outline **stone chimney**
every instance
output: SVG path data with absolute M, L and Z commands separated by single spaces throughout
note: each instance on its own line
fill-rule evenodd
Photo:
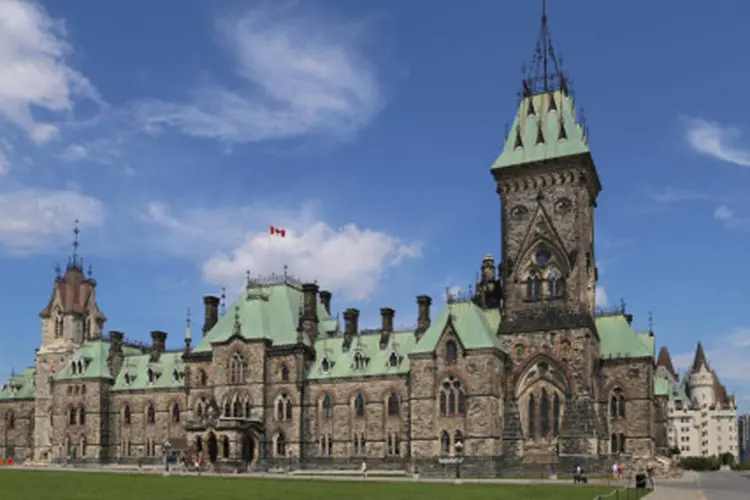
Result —
M 107 362 L 110 375 L 114 380 L 119 373 L 122 365 L 123 357 L 123 348 L 124 336 L 123 332 L 117 331 L 109 331 L 110 343 L 110 347 Z
M 321 303 L 326 311 L 330 316 L 331 310 L 330 305 L 331 307 L 332 292 L 325 290 L 319 291 L 319 295 Z
M 389 338 L 393 330 L 395 310 L 389 307 L 385 307 L 380 309 L 381 317 L 381 327 L 380 348 L 383 349 L 388 345 Z
M 358 331 L 358 326 L 359 310 L 354 308 L 347 308 L 343 314 L 345 326 L 344 337 L 344 341 L 343 345 L 344 349 L 348 349 L 350 346 L 354 336 L 356 336 Z
M 418 341 L 431 325 L 430 315 L 430 309 L 432 301 L 431 297 L 424 295 L 417 296 L 418 312 L 418 317 L 416 333 L 417 339 Z
M 318 324 L 317 305 L 318 285 L 314 283 L 307 283 L 302 285 L 303 299 L 303 306 L 301 324 L 303 333 L 307 336 L 311 343 L 315 342 L 317 335 Z
M 152 351 L 158 358 L 158 355 L 165 351 L 166 345 L 167 333 L 162 331 L 151 331 L 152 347 Z
M 205 337 L 208 332 L 213 328 L 218 321 L 220 299 L 215 296 L 204 296 L 203 300 L 204 304 L 204 317 L 203 336 Z

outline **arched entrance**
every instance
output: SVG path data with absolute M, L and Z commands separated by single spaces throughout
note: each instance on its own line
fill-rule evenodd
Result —
M 249 434 L 251 433 L 247 433 L 243 436 L 242 443 L 242 460 L 249 463 L 253 461 L 255 454 L 255 439 Z
M 208 454 L 209 459 L 212 463 L 216 461 L 218 453 L 218 445 L 216 436 L 212 431 L 209 435 L 207 442 Z

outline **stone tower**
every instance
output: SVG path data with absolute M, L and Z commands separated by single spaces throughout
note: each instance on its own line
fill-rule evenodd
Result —
M 68 260 L 65 274 L 61 276 L 61 271 L 58 267 L 50 299 L 46 307 L 40 312 L 41 324 L 41 345 L 37 351 L 35 385 L 36 398 L 35 403 L 35 432 L 34 455 L 36 460 L 48 456 L 59 443 L 54 443 L 52 430 L 54 418 L 65 418 L 64 410 L 53 406 L 53 378 L 70 359 L 72 352 L 86 341 L 101 338 L 106 318 L 100 311 L 96 302 L 96 281 L 89 276 L 84 275 L 83 260 L 78 254 L 78 239 L 79 231 L 76 224 L 74 231 L 73 253 Z
M 539 443 L 540 422 L 554 421 L 557 427 L 547 424 L 543 433 L 554 438 L 544 443 L 545 449 L 559 444 L 562 453 L 596 453 L 599 433 L 598 385 L 599 339 L 594 322 L 597 272 L 594 251 L 594 213 L 601 186 L 590 151 L 585 125 L 577 114 L 566 76 L 555 56 L 548 28 L 545 7 L 542 17 L 541 31 L 530 72 L 523 81 L 517 112 L 501 153 L 491 168 L 501 203 L 502 239 L 502 292 L 503 318 L 499 333 L 505 337 L 517 367 L 512 378 L 513 390 L 527 442 Z M 561 409 L 551 410 L 553 395 L 566 401 Z M 540 374 L 549 377 L 550 383 L 535 389 Z

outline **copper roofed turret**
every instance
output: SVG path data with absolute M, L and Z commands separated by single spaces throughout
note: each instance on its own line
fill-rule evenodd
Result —
M 705 367 L 705 371 L 711 371 L 705 355 L 704 350 L 700 341 L 699 340 L 697 347 L 694 359 L 691 370 L 691 373 L 698 373 L 701 369 L 701 367 Z
M 93 278 L 91 268 L 86 275 L 83 270 L 83 258 L 78 254 L 80 230 L 76 219 L 73 232 L 74 236 L 73 251 L 68 260 L 65 274 L 61 277 L 59 265 L 56 269 L 57 275 L 55 281 L 52 295 L 46 307 L 41 311 L 40 316 L 45 319 L 51 316 L 54 304 L 59 303 L 61 314 L 82 314 L 87 311 L 96 311 L 97 320 L 106 321 L 106 317 L 99 311 L 95 303 L 94 291 L 96 287 L 96 282 Z
M 657 368 L 662 367 L 675 379 L 679 378 L 673 365 L 670 354 L 667 347 L 663 346 L 660 350 L 658 356 L 656 366 Z

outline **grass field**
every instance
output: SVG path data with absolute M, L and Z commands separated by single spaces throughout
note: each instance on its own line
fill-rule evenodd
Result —
M 449 483 L 392 483 L 357 481 L 305 480 L 285 480 L 182 476 L 162 476 L 143 474 L 5 470 L 0 470 L 0 497 L 17 500 L 144 500 L 148 499 L 183 500 L 235 499 L 270 500 L 313 500 L 317 499 L 336 500 L 436 500 L 503 500 L 507 499 L 532 500 L 592 500 L 597 494 L 612 492 L 612 487 L 469 484 L 456 485 Z

